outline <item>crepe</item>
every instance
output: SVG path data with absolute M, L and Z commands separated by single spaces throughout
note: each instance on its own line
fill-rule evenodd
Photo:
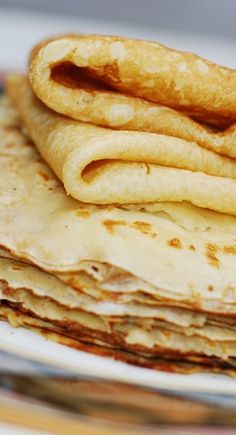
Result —
M 83 111 L 75 109 L 75 99 L 93 107 L 93 91 L 101 91 L 100 103 L 104 95 L 104 102 L 108 104 L 108 109 L 112 108 L 112 99 L 116 100 L 116 94 L 108 92 L 111 88 L 126 94 L 170 107 L 187 113 L 205 123 L 212 123 L 216 125 L 229 125 L 236 121 L 236 98 L 235 94 L 236 76 L 236 71 L 212 63 L 193 54 L 170 49 L 155 42 L 137 40 L 115 36 L 89 35 L 64 35 L 53 41 L 49 40 L 41 43 L 33 52 L 31 59 L 30 76 L 33 88 L 39 97 L 56 110 L 66 112 L 71 116 L 71 111 L 78 118 Z M 119 111 L 121 120 L 128 122 L 136 110 L 136 100 L 131 99 L 129 104 L 127 98 L 122 99 L 118 94 L 118 104 L 124 104 L 125 107 L 118 107 L 110 113 L 112 119 L 113 112 Z M 145 105 L 141 100 L 137 100 L 137 110 L 154 109 L 153 105 Z M 94 108 L 96 113 L 98 107 L 94 100 Z M 91 77 L 95 82 L 88 81 Z M 119 118 L 114 112 L 114 118 Z
M 236 214 L 236 161 L 200 147 L 195 143 L 172 137 L 150 133 L 121 131 L 116 131 L 99 127 L 86 123 L 72 121 L 49 110 L 35 98 L 25 77 L 20 75 L 15 75 L 8 78 L 8 91 L 29 133 L 43 157 L 51 167 L 63 183 L 67 193 L 78 200 L 96 204 L 125 204 L 134 203 L 145 206 L 146 203 L 157 203 L 161 201 L 172 201 L 177 202 L 188 201 L 198 206 L 234 215 Z
M 69 65 L 62 65 L 59 70 L 58 66 L 50 77 L 47 84 L 40 77 L 31 80 L 32 87 L 38 97 L 49 107 L 57 112 L 67 116 L 73 119 L 115 129 L 147 132 L 163 134 L 184 139 L 190 142 L 194 142 L 203 147 L 224 155 L 234 158 L 236 157 L 236 149 L 234 145 L 236 134 L 236 127 L 234 123 L 224 130 L 220 129 L 220 120 L 217 128 L 211 128 L 207 125 L 196 121 L 182 112 L 175 110 L 163 105 L 151 103 L 143 99 L 113 91 L 92 79 L 83 77 L 80 70 L 76 71 Z
M 44 41 L 34 48 L 31 56 L 30 79 L 34 92 L 51 109 L 75 119 L 107 127 L 124 130 L 143 131 L 164 134 L 184 139 L 209 149 L 236 158 L 236 149 L 234 145 L 236 137 L 236 126 L 232 125 L 223 131 L 209 128 L 205 123 L 211 121 L 203 116 L 204 124 L 196 122 L 181 111 L 156 103 L 152 103 L 142 98 L 134 97 L 129 93 L 117 92 L 96 77 L 97 69 L 93 73 L 93 78 L 87 68 L 80 66 L 81 59 L 64 60 L 64 48 L 66 41 L 76 45 L 79 52 L 82 38 L 67 35 L 55 41 L 51 39 Z M 176 76 L 181 73 L 179 65 L 184 66 L 184 62 L 179 62 L 177 52 L 172 51 L 172 56 L 177 55 L 176 61 L 167 58 L 164 68 L 169 68 L 171 62 L 172 68 L 176 68 Z M 222 126 L 223 113 L 217 121 L 218 128 Z M 156 82 L 151 78 L 151 89 L 156 88 Z M 174 102 L 171 98 L 165 103 L 172 107 Z M 57 58 L 56 64 L 52 58 L 53 53 Z M 236 119 L 228 120 L 228 125 Z M 185 76 L 179 79 L 184 83 Z M 96 44 L 94 40 L 94 50 L 96 50 Z M 114 41 L 109 44 L 114 47 Z M 59 61 L 60 52 L 62 57 Z M 99 55 L 103 56 L 102 51 Z

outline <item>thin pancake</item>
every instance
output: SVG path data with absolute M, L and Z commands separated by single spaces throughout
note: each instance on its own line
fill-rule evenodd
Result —
M 47 54 L 51 49 L 51 44 L 39 53 L 39 47 L 33 50 L 32 60 L 37 55 L 33 61 L 30 70 L 30 78 L 32 87 L 37 96 L 49 107 L 57 112 L 77 120 L 115 129 L 149 132 L 163 134 L 184 139 L 190 142 L 195 142 L 201 146 L 231 157 L 236 157 L 236 149 L 233 144 L 236 138 L 236 128 L 234 124 L 222 131 L 197 122 L 182 112 L 160 104 L 150 102 L 141 98 L 115 91 L 104 83 L 90 76 L 85 68 L 80 68 L 65 60 L 53 66 L 50 59 L 47 64 Z M 52 42 L 47 40 L 40 44 L 40 48 Z M 217 125 L 220 126 L 220 120 Z
M 69 120 L 64 117 L 55 114 L 44 106 L 34 97 L 27 81 L 24 76 L 16 75 L 8 78 L 8 91 L 40 153 L 62 181 L 68 194 L 81 201 L 99 204 L 111 204 L 115 203 L 126 204 L 131 202 L 141 204 L 164 201 L 189 201 L 198 206 L 235 215 L 236 211 L 236 165 L 235 161 L 202 148 L 196 144 L 176 138 L 149 133 L 117 131 L 102 128 L 88 124 Z
M 40 97 L 48 99 L 47 94 L 49 86 L 49 80 L 53 67 L 69 62 L 79 68 L 86 74 L 102 81 L 114 89 L 136 97 L 141 97 L 149 101 L 165 105 L 183 111 L 187 112 L 193 116 L 206 122 L 231 124 L 236 121 L 236 99 L 235 95 L 236 77 L 236 71 L 212 63 L 193 54 L 172 50 L 157 43 L 113 36 L 91 35 L 69 35 L 50 42 L 40 49 L 34 50 L 33 60 L 31 64 L 30 77 L 35 90 Z M 69 79 L 73 88 L 73 75 L 69 74 Z M 127 108 L 123 113 L 129 116 L 130 112 Z

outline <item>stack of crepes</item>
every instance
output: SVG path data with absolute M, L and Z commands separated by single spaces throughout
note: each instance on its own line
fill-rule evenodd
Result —
M 72 35 L 41 43 L 32 52 L 28 79 L 22 75 L 11 75 L 7 82 L 8 96 L 1 102 L 0 171 L 0 246 L 1 318 L 45 333 L 53 339 L 77 348 L 109 356 L 143 366 L 186 373 L 196 370 L 212 370 L 235 374 L 236 356 L 236 169 L 236 71 L 213 64 L 192 54 L 174 51 L 156 43 L 115 37 L 94 35 Z

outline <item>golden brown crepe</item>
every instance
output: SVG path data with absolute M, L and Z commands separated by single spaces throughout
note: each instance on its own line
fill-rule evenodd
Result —
M 236 161 L 200 147 L 195 143 L 172 137 L 150 133 L 123 131 L 116 131 L 95 126 L 91 124 L 70 120 L 53 112 L 45 107 L 33 94 L 25 76 L 15 75 L 8 78 L 8 91 L 29 133 L 43 157 L 62 181 L 68 194 L 81 201 L 98 204 L 123 204 L 136 203 L 144 206 L 148 203 L 157 203 L 163 201 L 172 201 L 177 202 L 188 201 L 198 206 L 234 215 L 236 214 Z
M 206 120 L 207 117 L 222 121 L 222 119 L 236 121 L 235 112 L 236 104 L 234 92 L 236 81 L 236 71 L 212 63 L 193 54 L 170 49 L 155 42 L 144 41 L 114 36 L 92 35 L 70 35 L 51 42 L 36 55 L 38 60 L 32 68 L 36 74 L 43 73 L 44 77 L 50 75 L 50 67 L 68 61 L 101 80 L 119 91 L 172 107 L 187 111 Z
M 111 356 L 132 363 L 154 368 L 185 372 L 202 369 L 225 370 L 229 373 L 234 373 L 236 350 L 235 258 L 236 218 L 197 208 L 188 204 L 162 203 L 146 212 L 134 208 L 104 207 L 83 204 L 66 196 L 61 184 L 20 130 L 3 127 L 0 137 L 0 246 L 0 317 L 9 319 L 11 323 L 45 331 L 52 338 L 82 349 Z
M 34 49 L 31 57 L 30 80 L 35 93 L 48 106 L 58 112 L 78 120 L 119 129 L 154 132 L 182 138 L 189 141 L 193 141 L 204 147 L 232 157 L 236 156 L 234 143 L 236 136 L 234 123 L 236 119 L 236 99 L 234 90 L 236 81 L 236 72 L 209 62 L 195 55 L 172 50 L 153 42 L 141 41 L 118 37 L 107 37 L 99 35 L 65 35 L 53 40 L 46 40 Z M 186 113 L 201 120 L 204 124 L 198 123 L 188 117 Z M 206 127 L 206 123 L 215 124 L 216 130 Z M 222 132 L 219 128 L 231 126 Z

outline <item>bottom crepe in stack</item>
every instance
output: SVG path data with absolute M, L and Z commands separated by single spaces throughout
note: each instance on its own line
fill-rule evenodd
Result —
M 236 244 L 236 218 L 197 208 L 188 204 L 176 204 L 160 203 L 153 211 L 151 206 L 144 211 L 131 207 L 126 208 L 85 205 L 67 196 L 62 185 L 41 158 L 33 145 L 17 124 L 14 111 L 6 102 L 0 107 L 4 115 L 4 125 L 0 129 L 0 293 L 0 317 L 9 321 L 15 326 L 21 325 L 45 333 L 51 338 L 74 347 L 123 360 L 130 363 L 158 369 L 182 372 L 201 370 L 222 371 L 233 374 L 236 361 L 236 299 L 235 294 L 236 272 L 235 264 Z

